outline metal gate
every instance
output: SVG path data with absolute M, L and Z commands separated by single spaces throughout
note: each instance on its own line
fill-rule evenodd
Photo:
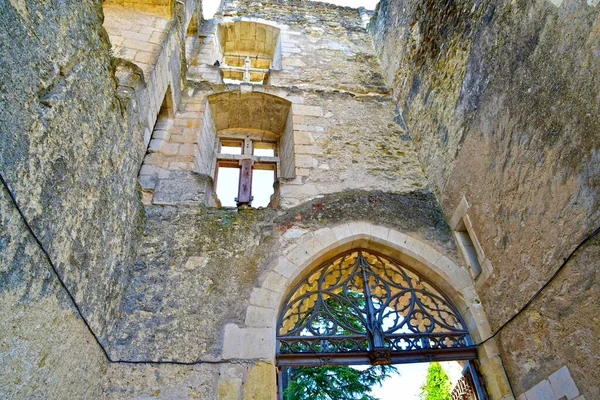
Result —
M 475 366 L 472 362 L 468 362 L 463 370 L 462 376 L 455 386 L 451 394 L 451 400 L 487 400 L 488 398 L 486 392 L 481 383 L 480 376 Z

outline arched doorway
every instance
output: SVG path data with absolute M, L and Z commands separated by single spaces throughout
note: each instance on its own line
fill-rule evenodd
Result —
M 465 323 L 457 309 L 435 285 L 411 269 L 379 253 L 357 247 L 321 264 L 296 284 L 285 298 L 277 320 L 277 352 L 276 361 L 279 369 L 297 366 L 392 364 L 457 360 L 476 360 L 477 352 Z M 457 397 L 480 399 L 485 398 L 485 393 L 471 364 L 467 364 L 473 388 L 471 394 L 477 397 Z M 280 373 L 279 386 L 279 397 L 286 382 Z

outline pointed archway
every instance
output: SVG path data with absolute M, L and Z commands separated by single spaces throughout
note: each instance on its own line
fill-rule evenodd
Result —
M 477 352 L 465 323 L 458 310 L 445 295 L 423 276 L 384 255 L 361 248 L 357 248 L 341 254 L 320 265 L 294 286 L 286 298 L 279 314 L 277 329 L 277 362 L 279 366 L 338 364 L 348 365 L 369 364 L 381 364 L 454 360 L 471 360 L 477 358 Z

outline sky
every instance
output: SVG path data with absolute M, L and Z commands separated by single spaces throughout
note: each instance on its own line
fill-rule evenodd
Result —
M 429 363 L 418 363 L 416 364 L 406 364 L 396 365 L 398 373 L 385 380 L 380 387 L 378 386 L 372 388 L 372 395 L 382 400 L 420 400 L 419 394 L 421 385 L 425 382 Z M 446 362 L 442 364 L 453 385 L 457 382 L 461 375 L 462 368 L 458 362 Z
M 364 7 L 369 10 L 374 10 L 379 0 L 333 0 L 329 1 L 321 1 L 324 2 L 343 6 L 347 6 L 355 8 Z M 203 0 L 203 9 L 204 19 L 211 19 L 220 4 L 220 0 Z

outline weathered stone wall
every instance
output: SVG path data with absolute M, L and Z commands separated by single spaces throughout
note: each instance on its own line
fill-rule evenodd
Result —
M 277 88 L 269 86 L 247 86 L 242 91 L 272 94 L 292 103 L 291 126 L 285 126 L 292 131 L 293 147 L 279 155 L 283 164 L 293 162 L 293 176 L 280 179 L 280 206 L 288 208 L 320 196 L 350 189 L 379 190 L 402 193 L 426 189 L 426 182 L 412 144 L 396 121 L 394 104 L 388 96 L 356 96 L 352 94 L 330 93 L 320 91 Z M 181 110 L 171 124 L 159 133 L 160 138 L 152 141 L 141 172 L 140 183 L 149 196 L 146 203 L 171 204 L 197 202 L 210 204 L 211 183 L 205 183 L 206 179 L 199 176 L 195 184 L 188 171 L 213 174 L 217 144 L 212 113 L 206 113 L 207 96 L 223 92 L 223 88 L 216 85 L 197 85 L 195 90 L 190 89 L 182 101 Z M 256 115 L 248 115 L 248 120 L 255 121 L 268 118 L 268 109 Z M 232 85 L 226 90 L 240 94 L 240 87 Z M 234 115 L 245 114 L 244 110 L 231 109 Z M 187 183 L 176 183 L 184 179 Z
M 258 7 L 253 3 L 226 2 L 217 18 L 203 24 L 201 28 L 202 43 L 198 44 L 188 75 L 190 87 L 172 124 L 161 127 L 150 147 L 141 172 L 140 182 L 145 192 L 145 203 L 174 204 L 181 202 L 202 202 L 213 205 L 209 178 L 214 178 L 214 160 L 217 142 L 209 139 L 214 132 L 206 110 L 206 97 L 216 93 L 230 92 L 240 93 L 258 92 L 274 95 L 292 103 L 291 126 L 286 126 L 294 140 L 285 142 L 280 155 L 285 174 L 279 173 L 279 204 L 285 208 L 328 194 L 350 189 L 376 190 L 403 192 L 425 189 L 426 183 L 411 143 L 404 131 L 386 87 L 360 12 L 354 9 L 319 3 L 296 2 L 270 3 Z M 272 70 L 267 85 L 220 85 L 219 68 L 212 65 L 217 53 L 214 42 L 219 23 L 232 23 L 236 21 L 249 21 L 278 27 L 281 36 L 282 70 Z M 248 116 L 248 109 L 232 109 L 232 113 L 253 121 L 267 120 L 267 111 Z M 180 171 L 192 171 L 209 176 L 195 180 L 192 174 Z
M 27 230 L 4 187 L 0 187 L 0 306 L 2 310 L 0 314 L 0 393 L 4 399 L 28 399 L 39 398 L 54 399 L 77 398 L 101 398 L 103 394 L 102 378 L 106 371 L 105 356 L 84 324 L 64 290 L 60 285 L 45 257 Z
M 335 90 L 346 91 L 357 94 L 388 94 L 389 90 L 385 83 L 370 39 L 360 12 L 356 9 L 315 2 L 291 1 L 260 3 L 245 1 L 226 1 L 214 18 L 202 27 L 203 44 L 200 48 L 197 66 L 190 69 L 190 79 L 201 79 L 220 83 L 217 70 L 212 64 L 221 57 L 216 37 L 219 23 L 231 23 L 237 21 L 246 21 L 274 26 L 280 29 L 280 44 L 281 68 L 271 69 L 269 84 L 276 86 L 291 87 L 329 91 Z
M 1 3 L 1 73 L 12 78 L 1 82 L 0 166 L 24 211 L 113 362 L 108 362 L 52 275 L 3 192 L 0 207 L 2 223 L 0 301 L 18 309 L 2 315 L 2 384 L 10 387 L 9 397 L 138 398 L 273 399 L 275 394 L 274 319 L 280 299 L 296 274 L 316 261 L 306 258 L 327 247 L 334 256 L 338 245 L 375 247 L 406 263 L 419 259 L 426 277 L 431 278 L 459 304 L 477 338 L 489 330 L 480 301 L 456 251 L 452 235 L 430 190 L 396 105 L 389 95 L 364 26 L 365 12 L 310 2 L 226 3 L 221 20 L 252 18 L 281 28 L 281 70 L 273 71 L 267 86 L 219 85 L 212 64 L 202 66 L 208 73 L 185 67 L 209 62 L 209 34 L 194 48 L 185 50 L 185 34 L 198 1 L 177 2 L 166 14 L 126 1 L 87 1 L 72 3 L 19 2 Z M 280 181 L 280 208 L 257 210 L 230 210 L 213 207 L 212 176 L 195 172 L 197 154 L 211 154 L 198 135 L 215 133 L 206 123 L 208 95 L 226 92 L 263 92 L 291 103 L 285 129 L 290 175 Z M 162 103 L 173 108 L 172 115 L 157 120 Z M 202 26 L 201 34 L 215 31 L 217 19 Z M 145 206 L 141 206 L 136 179 L 137 172 Z M 103 30 L 101 5 L 106 11 Z M 398 247 L 386 248 L 388 240 Z
M 600 222 L 600 170 L 598 165 L 600 99 L 597 94 L 599 86 L 600 22 L 597 2 L 493 1 L 448 3 L 434 0 L 422 2 L 394 0 L 381 2 L 370 29 L 387 79 L 433 189 L 449 221 L 463 195 L 470 206 L 467 212 L 487 260 L 488 271 L 477 278 L 478 292 L 488 313 L 493 330 L 497 329 L 522 306 L 553 273 L 571 251 Z M 589 399 L 600 396 L 598 350 L 590 338 L 599 335 L 597 324 L 592 322 L 600 310 L 599 304 L 582 299 L 594 298 L 598 280 L 595 268 L 599 258 L 587 257 L 589 265 L 583 266 L 580 261 L 560 274 L 551 290 L 536 300 L 534 307 L 517 319 L 500 337 L 510 377 L 517 396 L 566 364 L 582 393 Z
M 364 191 L 350 191 L 322 197 L 316 202 L 309 202 L 284 212 L 270 209 L 238 211 L 194 206 L 146 206 L 146 221 L 134 272 L 121 308 L 123 317 L 112 339 L 112 350 L 118 359 L 139 361 L 168 360 L 183 362 L 205 361 L 212 362 L 222 360 L 223 328 L 228 322 L 243 326 L 252 288 L 265 278 L 269 266 L 295 244 L 303 234 L 339 225 L 351 221 L 367 221 L 406 232 L 427 243 L 456 262 L 459 261 L 452 238 L 432 195 L 419 191 L 403 194 L 389 194 Z M 269 304 L 275 309 L 279 304 Z
M 144 153 L 142 128 L 134 108 L 122 105 L 126 98 L 117 90 L 116 67 L 109 54 L 110 43 L 102 25 L 102 9 L 98 1 L 56 2 L 23 2 L 0 2 L 0 103 L 0 170 L 13 192 L 25 216 L 39 237 L 86 318 L 104 343 L 107 331 L 118 317 L 118 308 L 126 278 L 141 209 L 135 179 Z M 46 260 L 19 218 L 16 210 L 3 187 L 1 196 L 0 283 L 3 322 L 0 329 L 3 398 L 67 398 L 100 397 L 104 355 L 77 314 Z
M 124 266 L 129 262 L 140 207 L 135 179 L 144 152 L 142 135 L 138 117 L 130 108 L 121 108 L 109 50 L 108 39 L 101 25 L 102 11 L 99 5 L 92 1 L 79 4 L 54 7 L 44 3 L 28 4 L 19 9 L 5 3 L 2 10 L 2 75 L 11 77 L 2 81 L 1 145 L 0 160 L 2 172 L 33 228 L 39 236 L 70 289 L 94 327 L 102 331 L 112 324 L 123 283 Z M 18 269 L 17 265 L 7 262 L 11 274 Z

